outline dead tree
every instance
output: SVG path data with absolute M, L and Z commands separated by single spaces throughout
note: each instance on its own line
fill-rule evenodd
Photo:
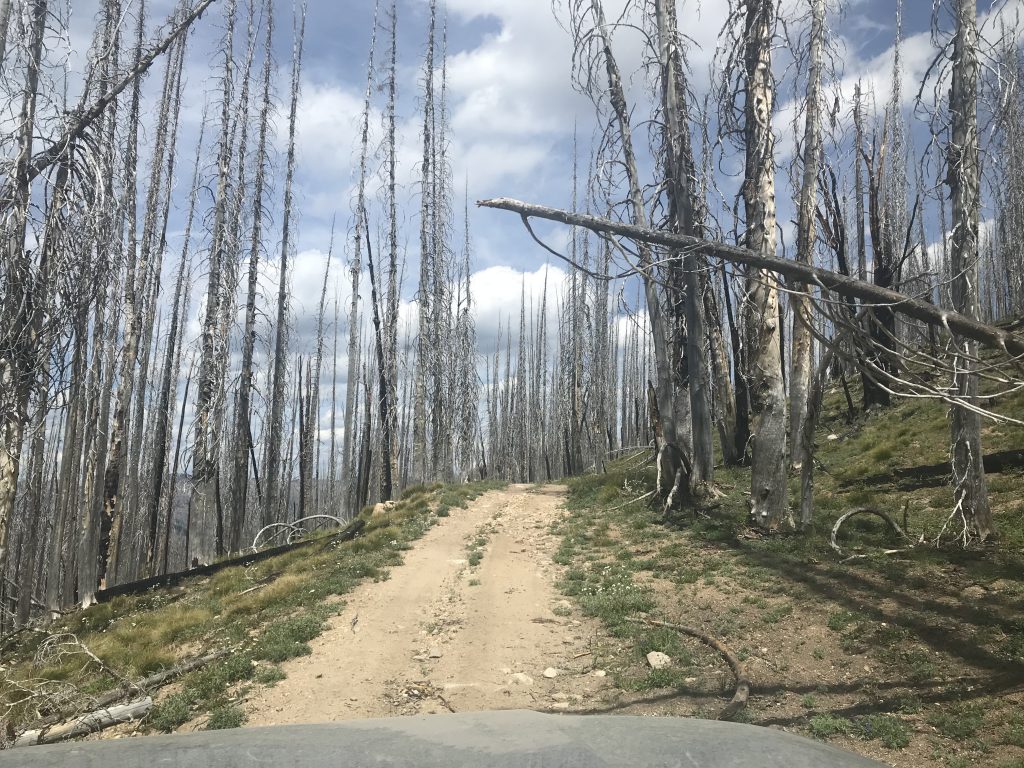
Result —
M 374 79 L 374 65 L 377 34 L 377 14 L 379 2 L 375 2 L 375 6 L 367 68 L 367 77 L 360 126 L 360 156 L 356 198 L 354 212 L 353 254 L 349 264 L 350 284 L 350 303 L 348 321 L 347 373 L 342 456 L 342 465 L 352 468 L 345 498 L 348 510 L 352 515 L 359 511 L 359 481 L 357 468 L 361 466 L 356 431 L 359 422 L 357 408 L 360 359 L 359 285 L 361 274 L 361 256 L 364 238 L 369 236 L 364 230 L 364 219 L 362 212 L 366 206 L 366 195 L 367 165 L 369 150 L 369 122 Z
M 380 496 L 382 501 L 390 500 L 393 495 L 392 463 L 390 453 L 392 446 L 391 428 L 393 423 L 391 414 L 390 389 L 385 357 L 384 336 L 386 330 L 382 325 L 379 308 L 376 274 L 373 261 L 372 250 L 369 239 L 367 239 L 367 262 L 371 286 L 371 308 L 374 327 L 374 335 L 377 358 L 378 390 L 378 402 L 380 425 L 382 431 L 380 471 Z M 366 230 L 370 231 L 365 209 L 363 213 Z
M 656 0 L 655 7 L 659 44 L 664 119 L 666 127 L 670 198 L 670 209 L 675 231 L 700 236 L 699 213 L 700 205 L 696 199 L 694 163 L 686 99 L 686 90 L 677 24 L 675 4 L 664 0 Z M 684 273 L 686 342 L 685 346 L 686 374 L 689 390 L 692 446 L 691 475 L 687 480 L 695 490 L 713 483 L 713 469 L 714 465 L 710 393 L 708 388 L 706 359 L 703 350 L 705 335 L 705 318 L 699 274 L 702 266 L 694 253 L 687 251 L 682 257 L 681 266 Z
M 0 309 L 0 389 L 0 480 L 0 574 L 5 573 L 8 529 L 16 497 L 21 455 L 36 360 L 35 342 L 39 339 L 33 336 L 34 314 L 32 310 L 33 254 L 26 246 L 32 177 L 30 173 L 43 46 L 48 10 L 47 0 L 31 0 L 27 6 L 29 23 L 28 59 L 18 118 L 17 148 L 10 194 L 0 207 L 6 288 Z
M 265 526 L 282 516 L 281 497 L 281 450 L 285 399 L 289 278 L 288 264 L 290 256 L 294 173 L 295 169 L 295 135 L 306 16 L 305 1 L 300 10 L 299 26 L 294 41 L 291 77 L 291 97 L 289 113 L 287 164 L 283 205 L 282 238 L 279 267 L 279 278 L 271 386 L 270 423 L 266 452 L 267 456 L 265 478 L 266 488 L 263 501 L 262 521 Z M 287 517 L 287 505 L 283 515 Z
M 947 147 L 947 178 L 952 204 L 952 228 L 950 240 L 951 297 L 954 310 L 974 320 L 979 316 L 979 242 L 978 238 L 980 198 L 979 141 L 977 111 L 979 61 L 978 53 L 977 5 L 971 0 L 956 0 L 956 25 L 952 54 L 952 81 L 949 99 L 951 119 L 949 143 Z M 983 542 L 991 534 L 993 529 L 983 465 L 980 419 L 978 414 L 955 405 L 951 408 L 952 460 L 954 488 L 954 517 L 963 523 L 963 538 L 972 536 Z M 959 399 L 973 402 L 979 394 L 979 380 L 973 369 L 977 355 L 977 344 L 970 340 L 955 341 L 953 390 Z
M 796 259 L 806 264 L 813 263 L 817 185 L 822 150 L 821 127 L 821 90 L 825 25 L 825 0 L 810 0 L 811 20 L 808 67 L 805 104 L 805 124 L 803 142 L 802 177 L 799 193 Z M 801 456 L 802 424 L 808 409 L 808 391 L 811 385 L 813 360 L 812 318 L 807 286 L 799 285 L 790 293 L 793 321 L 790 387 L 790 415 L 791 465 L 797 466 Z
M 742 374 L 747 379 L 752 417 L 751 430 L 752 447 L 750 517 L 752 523 L 762 529 L 771 530 L 793 525 L 788 499 L 786 449 L 786 405 L 782 370 L 778 291 L 775 274 L 768 270 L 747 268 L 742 308 L 744 317 L 746 369 Z M 734 15 L 743 17 L 740 41 L 742 56 L 742 81 L 745 92 L 742 129 L 746 163 L 742 193 L 744 201 L 747 249 L 765 258 L 775 258 L 776 237 L 774 136 L 771 123 L 775 90 L 771 51 L 776 32 L 776 5 L 774 0 L 747 0 L 734 8 Z
M 628 220 L 637 226 L 648 227 L 648 220 L 633 140 L 629 107 L 626 98 L 620 70 L 612 49 L 611 26 L 607 22 L 601 0 L 576 0 L 570 5 L 572 30 L 577 49 L 574 76 L 579 87 L 599 105 L 607 97 L 614 133 L 614 143 L 619 152 L 618 160 L 625 174 L 627 183 L 626 214 Z M 686 390 L 675 391 L 668 325 L 668 320 L 659 290 L 660 281 L 655 266 L 655 256 L 648 244 L 640 243 L 638 252 L 639 268 L 642 277 L 655 361 L 655 387 L 660 408 L 662 431 L 666 439 L 683 452 L 691 451 L 689 394 Z M 596 76 L 595 71 L 603 71 L 603 79 Z

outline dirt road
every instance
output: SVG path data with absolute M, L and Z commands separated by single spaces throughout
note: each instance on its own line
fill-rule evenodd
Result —
M 591 665 L 590 645 L 599 634 L 597 623 L 578 616 L 554 589 L 559 567 L 550 559 L 558 541 L 548 532 L 564 497 L 563 487 L 511 486 L 505 490 L 488 492 L 464 509 L 454 509 L 407 552 L 404 565 L 393 569 L 387 581 L 364 583 L 346 598 L 346 608 L 312 644 L 313 654 L 284 664 L 287 678 L 275 687 L 260 691 L 246 703 L 250 725 L 314 722 L 436 712 L 523 708 L 545 711 L 585 710 L 597 700 L 608 679 Z M 483 558 L 476 566 L 470 564 L 469 549 L 476 544 Z

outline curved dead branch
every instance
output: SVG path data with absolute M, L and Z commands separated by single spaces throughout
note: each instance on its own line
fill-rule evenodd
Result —
M 315 514 L 297 520 L 291 523 L 285 523 L 281 522 L 273 523 L 261 529 L 256 535 L 251 546 L 251 550 L 255 551 L 259 548 L 260 540 L 264 533 L 273 529 L 274 533 L 268 537 L 268 540 L 272 540 L 282 533 L 283 529 L 288 531 L 288 543 L 292 542 L 292 536 L 303 532 L 300 524 L 312 520 L 328 520 L 332 521 L 339 527 L 343 526 L 345 521 L 335 516 L 323 514 Z
M 879 517 L 886 522 L 893 531 L 901 538 L 909 542 L 911 538 L 892 517 L 885 511 L 870 507 L 860 507 L 844 514 L 838 518 L 832 529 L 830 544 L 834 551 L 841 556 L 845 554 L 837 541 L 837 536 L 842 525 L 849 519 L 855 516 L 863 514 L 870 514 Z
M 733 697 L 718 715 L 716 719 L 725 721 L 733 719 L 737 713 L 747 705 L 750 689 L 750 678 L 745 666 L 735 653 L 723 642 L 695 628 L 653 619 L 629 617 L 625 620 L 633 623 L 670 629 L 701 641 L 715 650 L 725 659 L 734 675 L 736 683 L 735 691 Z

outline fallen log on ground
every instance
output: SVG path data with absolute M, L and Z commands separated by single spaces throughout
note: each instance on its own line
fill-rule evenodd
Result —
M 193 658 L 173 667 L 163 670 L 130 685 L 112 690 L 99 696 L 91 702 L 92 712 L 103 711 L 120 701 L 134 695 L 151 694 L 156 690 L 181 676 L 204 667 L 213 662 L 230 655 L 231 651 L 226 648 L 205 655 Z M 26 729 L 17 739 L 14 746 L 51 742 L 38 740 L 22 743 L 30 734 L 45 734 L 58 728 L 57 724 L 79 715 L 79 710 L 65 709 L 29 724 Z
M 750 679 L 745 666 L 735 653 L 724 643 L 698 629 L 691 627 L 648 618 L 634 618 L 630 617 L 625 620 L 638 624 L 671 629 L 680 633 L 697 639 L 716 650 L 726 661 L 734 674 L 736 685 L 733 697 L 718 715 L 717 719 L 725 721 L 733 719 L 737 713 L 747 705 L 750 689 Z
M 153 699 L 149 696 L 130 703 L 102 708 L 80 716 L 69 722 L 52 727 L 28 731 L 19 736 L 13 746 L 18 747 L 54 743 L 67 739 L 86 735 L 122 723 L 139 720 L 149 713 L 153 706 Z
M 152 588 L 159 587 L 173 586 L 188 578 L 210 575 L 223 569 L 238 565 L 248 565 L 325 540 L 322 538 L 303 540 L 250 553 L 174 573 L 166 574 L 128 583 L 120 584 L 97 591 L 95 598 L 99 603 L 105 602 L 117 596 L 140 593 Z M 328 537 L 331 542 L 344 542 L 352 539 L 360 533 L 367 523 L 358 517 L 342 530 Z

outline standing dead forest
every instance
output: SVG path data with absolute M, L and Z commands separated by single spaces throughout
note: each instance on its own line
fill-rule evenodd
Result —
M 623 456 L 650 458 L 658 472 L 652 500 L 663 513 L 684 509 L 715 516 L 721 468 L 744 467 L 750 528 L 758 535 L 806 533 L 822 523 L 814 497 L 819 417 L 831 397 L 851 422 L 907 399 L 937 401 L 947 410 L 950 502 L 942 523 L 916 544 L 966 548 L 1002 546 L 985 476 L 986 435 L 995 427 L 1020 435 L 1024 304 L 1024 64 L 1019 3 L 940 0 L 931 5 L 927 46 L 904 53 L 900 3 L 888 34 L 894 52 L 867 81 L 845 73 L 839 27 L 854 10 L 838 0 L 732 0 L 706 71 L 691 65 L 697 43 L 684 33 L 695 2 L 555 0 L 576 91 L 589 101 L 594 124 L 576 129 L 562 208 L 497 195 L 471 207 L 453 135 L 447 10 L 435 0 L 425 0 L 404 31 L 403 2 L 377 0 L 364 38 L 365 82 L 353 122 L 353 180 L 325 239 L 319 273 L 294 271 L 303 204 L 296 194 L 297 134 L 304 95 L 304 45 L 319 3 L 287 5 L 277 0 L 101 0 L 87 19 L 66 0 L 0 0 L 0 76 L 3 172 L 0 209 L 0 634 L 93 603 L 99 590 L 191 567 L 352 520 L 365 506 L 395 499 L 412 486 L 489 479 L 533 484 L 596 471 Z M 474 222 L 514 219 L 527 229 L 522 245 L 551 262 L 539 291 L 514 283 L 520 313 L 502 318 L 486 349 L 477 334 Z M 316 306 L 300 313 L 293 302 L 296 280 L 315 282 Z M 922 78 L 904 82 L 904 55 L 928 58 Z M 904 536 L 896 510 L 871 511 Z

